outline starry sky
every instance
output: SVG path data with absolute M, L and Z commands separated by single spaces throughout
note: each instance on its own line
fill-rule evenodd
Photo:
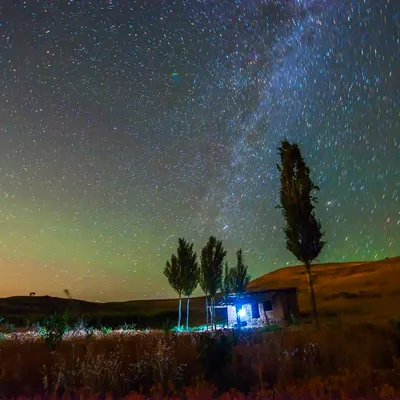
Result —
M 319 188 L 317 214 L 325 230 L 327 243 L 319 261 L 373 260 L 400 254 L 400 71 L 399 10 L 396 0 L 76 0 L 0 1 L 0 296 L 19 294 L 45 294 L 61 296 L 67 287 L 74 297 L 99 301 L 174 297 L 162 273 L 166 260 L 177 247 L 178 236 L 194 242 L 198 253 L 212 233 L 224 241 L 230 263 L 235 261 L 235 250 L 242 246 L 252 278 L 297 262 L 285 248 L 281 212 L 275 208 L 279 201 L 278 150 L 282 137 L 298 142 Z

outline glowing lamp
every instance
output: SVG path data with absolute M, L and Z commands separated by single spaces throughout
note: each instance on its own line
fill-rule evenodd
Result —
M 246 316 L 246 312 L 245 309 L 241 308 L 238 312 L 238 316 L 242 318 Z

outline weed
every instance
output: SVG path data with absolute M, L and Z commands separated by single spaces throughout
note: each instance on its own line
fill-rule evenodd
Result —
M 112 332 L 112 328 L 110 327 L 106 327 L 102 326 L 101 329 L 102 334 L 106 336 L 107 335 L 111 333 Z
M 132 331 L 136 330 L 136 324 L 130 323 L 126 323 L 126 322 L 120 326 L 120 329 L 124 331 Z
M 40 333 L 43 338 L 50 351 L 55 351 L 56 347 L 62 340 L 64 335 L 69 328 L 68 321 L 68 313 L 64 312 L 66 313 L 60 314 L 55 313 L 51 316 L 45 320 L 40 328 Z

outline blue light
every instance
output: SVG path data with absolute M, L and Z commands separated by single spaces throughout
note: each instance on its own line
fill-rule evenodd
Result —
M 246 312 L 245 309 L 241 308 L 238 312 L 238 316 L 242 318 L 246 316 Z

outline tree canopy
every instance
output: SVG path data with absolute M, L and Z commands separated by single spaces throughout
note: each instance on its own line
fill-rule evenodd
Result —
M 246 291 L 247 286 L 250 281 L 250 277 L 248 273 L 248 267 L 244 265 L 244 260 L 243 253 L 242 249 L 238 249 L 236 253 L 237 257 L 237 262 L 235 267 L 230 270 L 231 289 L 235 293 L 242 293 Z
M 217 291 L 221 288 L 223 272 L 223 262 L 227 253 L 224 248 L 221 240 L 217 240 L 214 236 L 211 235 L 207 243 L 203 248 L 201 254 L 201 275 L 200 284 L 206 289 L 205 291 L 212 297 L 216 296 Z
M 314 203 L 318 201 L 311 193 L 319 190 L 319 187 L 313 183 L 310 177 L 310 171 L 303 158 L 297 144 L 284 140 L 279 150 L 281 165 L 277 165 L 280 173 L 280 206 L 285 222 L 284 231 L 286 238 L 286 247 L 298 260 L 304 264 L 306 268 L 308 285 L 313 314 L 317 327 L 319 326 L 316 302 L 311 271 L 311 264 L 318 256 L 326 243 L 323 241 L 324 233 L 321 228 L 321 223 L 316 219 Z
M 306 265 L 310 265 L 312 261 L 316 259 L 325 245 L 323 240 L 324 232 L 322 231 L 320 222 L 316 219 L 314 210 L 317 199 L 311 193 L 320 189 L 314 184 L 310 177 L 310 171 L 306 164 L 296 143 L 291 144 L 285 139 L 279 149 L 279 153 L 281 160 L 281 165 L 277 165 L 280 172 L 280 198 L 281 208 L 285 221 L 285 225 L 284 230 L 286 238 L 286 247 L 298 260 Z
M 167 261 L 164 270 L 164 274 L 173 290 L 179 295 L 182 295 L 183 291 L 182 281 L 181 274 L 181 267 L 178 258 L 175 254 L 171 254 L 171 259 Z
M 193 242 L 191 244 L 181 237 L 179 240 L 178 253 L 178 257 L 179 263 L 181 267 L 181 277 L 183 293 L 185 296 L 190 297 L 198 285 L 199 279 L 199 266 L 197 260 L 197 255 L 193 248 Z

